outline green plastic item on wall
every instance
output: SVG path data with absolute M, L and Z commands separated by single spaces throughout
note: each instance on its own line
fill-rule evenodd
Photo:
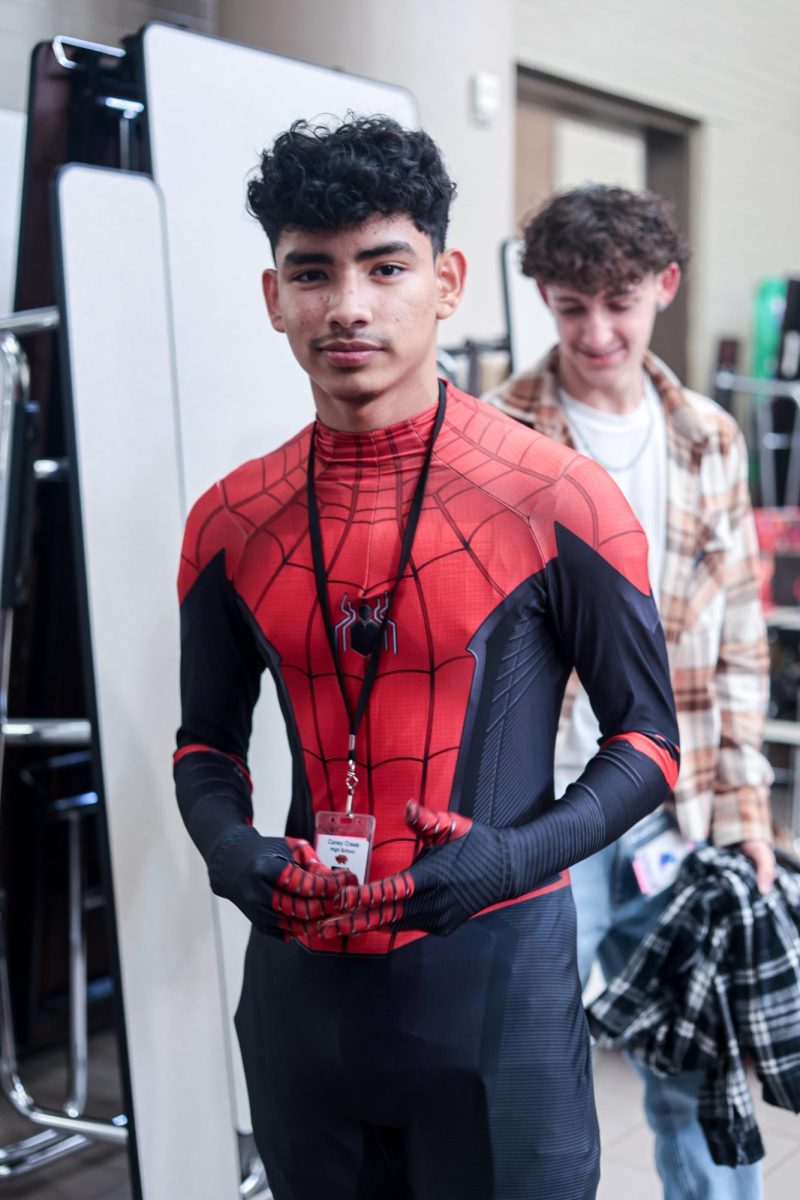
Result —
M 786 303 L 787 281 L 785 277 L 772 276 L 766 278 L 758 285 L 755 300 L 752 349 L 752 375 L 757 378 L 776 378 L 777 365 L 783 317 Z

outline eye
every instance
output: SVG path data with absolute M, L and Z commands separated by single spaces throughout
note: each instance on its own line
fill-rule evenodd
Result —
M 383 278 L 390 278 L 398 276 L 404 273 L 405 268 L 398 264 L 390 263 L 381 263 L 373 271 Z
M 318 282 L 325 278 L 324 272 L 317 268 L 308 268 L 292 276 L 292 282 L 302 283 L 300 284 Z

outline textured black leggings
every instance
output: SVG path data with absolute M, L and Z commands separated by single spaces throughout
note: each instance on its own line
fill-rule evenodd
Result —
M 589 1046 L 576 967 L 574 905 L 569 887 L 472 919 L 447 938 L 426 937 L 384 956 L 318 954 L 253 933 L 248 951 L 242 997 L 236 1019 L 248 1083 L 255 1137 L 277 1200 L 593 1200 L 599 1176 L 599 1142 L 592 1090 Z

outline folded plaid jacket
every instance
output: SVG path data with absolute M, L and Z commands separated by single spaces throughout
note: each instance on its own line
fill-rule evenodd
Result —
M 677 819 L 684 838 L 727 846 L 752 838 L 772 840 L 769 801 L 770 767 L 760 751 L 768 687 L 768 659 L 765 626 L 758 593 L 758 548 L 748 486 L 746 446 L 736 422 L 716 403 L 683 387 L 657 357 L 647 354 L 644 365 L 663 404 L 667 439 L 667 532 L 659 608 L 668 648 L 680 731 L 681 771 L 673 798 Z M 508 380 L 484 397 L 508 414 L 575 448 L 559 399 L 557 346 L 534 369 Z M 569 685 L 558 735 L 563 738 L 578 683 L 576 676 Z
M 758 892 L 753 865 L 742 853 L 707 847 L 688 856 L 677 879 L 673 900 L 624 970 L 588 1008 L 589 1028 L 602 1046 L 625 1049 L 655 1074 L 670 1075 L 701 1068 L 706 1073 L 699 1097 L 699 1119 L 715 1162 L 733 1167 L 759 1160 L 764 1153 L 745 1074 L 744 1057 L 751 1057 L 768 1103 L 800 1113 L 800 873 L 779 866 L 776 884 L 766 896 Z

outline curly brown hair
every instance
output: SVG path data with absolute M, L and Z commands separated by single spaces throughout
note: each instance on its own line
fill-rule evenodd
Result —
M 674 224 L 669 204 L 664 198 L 650 191 L 633 192 L 619 187 L 594 184 L 556 194 L 526 224 L 523 230 L 524 246 L 522 257 L 522 272 L 542 285 L 558 283 L 588 294 L 626 286 L 639 281 L 647 274 L 659 272 L 675 261 L 682 268 L 690 257 L 683 236 Z
M 358 117 L 351 113 L 336 129 L 299 119 L 262 154 L 258 174 L 249 181 L 247 189 L 248 211 L 259 220 L 274 250 L 284 229 L 337 230 L 358 225 L 375 215 L 408 214 L 420 231 L 428 235 L 436 254 L 444 248 L 450 205 L 457 188 L 448 175 L 439 149 L 426 132 L 406 130 L 387 116 Z

